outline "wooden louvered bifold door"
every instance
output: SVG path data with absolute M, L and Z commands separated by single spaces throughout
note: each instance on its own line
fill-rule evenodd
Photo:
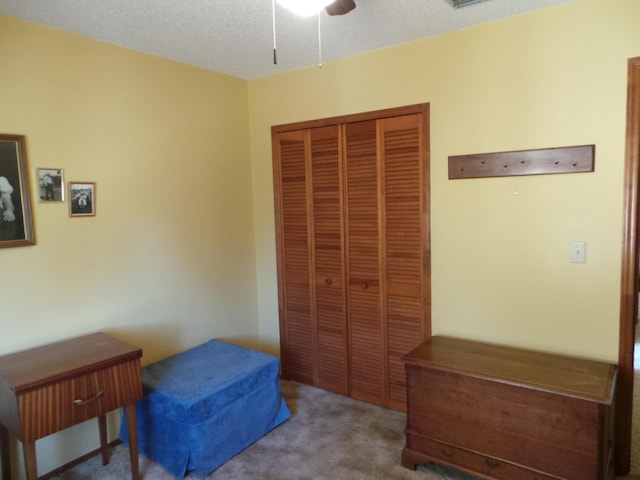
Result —
M 386 367 L 384 358 L 385 344 L 381 307 L 380 286 L 379 209 L 377 135 L 377 122 L 373 120 L 345 125 L 346 201 L 347 232 L 348 304 L 350 337 L 349 342 L 350 351 L 351 395 L 355 398 L 375 403 L 384 403 Z
M 279 184 L 276 189 L 280 195 L 279 210 L 280 232 L 279 247 L 280 267 L 279 284 L 280 304 L 282 369 L 284 377 L 303 383 L 314 384 L 314 331 L 312 323 L 311 306 L 310 271 L 309 216 L 307 201 L 306 141 L 308 133 L 304 131 L 282 133 L 278 138 L 279 158 L 275 175 Z
M 424 104 L 358 115 L 273 127 L 274 177 L 275 186 L 279 303 L 282 374 L 286 378 L 314 385 L 369 402 L 401 410 L 406 409 L 406 385 L 403 357 L 430 336 L 430 286 L 428 164 L 428 105 Z
M 343 224 L 342 213 L 342 184 L 339 129 L 337 125 L 312 129 L 310 133 L 311 156 L 312 214 L 312 229 L 314 281 L 314 308 L 313 313 L 315 321 L 317 370 L 317 386 L 342 394 L 348 394 L 346 314 L 344 286 Z
M 384 302 L 385 306 L 389 395 L 389 405 L 399 408 L 406 404 L 406 375 L 402 357 L 419 345 L 424 335 L 426 300 L 424 292 L 425 270 L 425 253 L 422 247 L 426 242 L 425 198 L 423 194 L 425 182 L 420 144 L 420 119 L 417 114 L 380 120 L 380 132 L 382 143 L 384 218 L 385 297 Z

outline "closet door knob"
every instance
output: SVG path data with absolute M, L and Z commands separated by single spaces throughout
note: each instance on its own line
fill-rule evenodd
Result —
M 363 282 L 361 286 L 362 286 L 362 289 L 366 289 L 368 288 L 368 284 L 367 282 Z
M 332 285 L 332 280 L 329 278 L 328 277 L 325 281 L 325 285 L 328 286 Z

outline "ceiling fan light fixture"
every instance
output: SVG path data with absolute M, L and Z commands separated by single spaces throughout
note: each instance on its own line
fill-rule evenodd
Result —
M 328 5 L 334 2 L 334 0 L 277 0 L 278 4 L 299 16 L 310 16 L 318 13 Z

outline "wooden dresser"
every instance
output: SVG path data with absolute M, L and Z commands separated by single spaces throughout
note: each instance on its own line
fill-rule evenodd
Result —
M 434 336 L 404 357 L 408 385 L 406 443 L 402 456 L 403 466 L 412 469 L 418 464 L 432 461 L 459 469 L 487 479 L 516 480 L 613 480 L 613 410 L 617 369 L 615 365 L 446 337 Z
M 98 417 L 101 451 L 103 464 L 108 463 L 106 420 L 105 413 L 125 405 L 128 425 L 135 425 L 135 402 L 142 397 L 140 361 L 142 350 L 103 333 L 96 333 L 0 357 L 0 457 L 3 480 L 10 480 L 9 433 L 22 441 L 27 476 L 27 480 L 37 480 L 37 472 L 35 445 L 36 440 L 94 417 Z M 130 429 L 130 447 L 132 476 L 134 480 L 139 479 L 136 429 Z

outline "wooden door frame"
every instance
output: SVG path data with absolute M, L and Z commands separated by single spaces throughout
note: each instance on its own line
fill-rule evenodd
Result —
M 624 207 L 620 307 L 620 316 L 617 399 L 616 406 L 616 436 L 615 456 L 616 472 L 620 475 L 628 474 L 630 467 L 631 431 L 631 418 L 633 411 L 634 348 L 636 324 L 638 316 L 639 258 L 638 223 L 640 184 L 640 57 L 628 59 L 625 172 L 624 177 Z

